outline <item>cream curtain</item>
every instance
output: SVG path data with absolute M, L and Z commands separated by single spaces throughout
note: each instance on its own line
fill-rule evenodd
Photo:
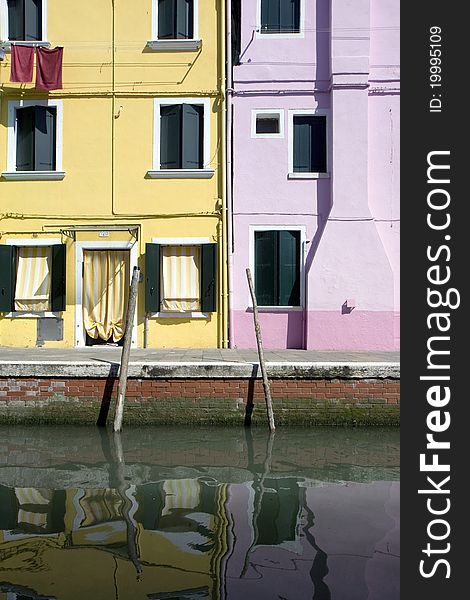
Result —
M 125 328 L 125 318 L 129 284 L 129 251 L 112 250 L 108 251 L 84 250 L 84 297 L 83 308 L 84 326 L 89 336 L 94 339 L 100 338 L 104 340 L 112 338 L 115 343 L 123 337 Z
M 162 256 L 161 284 L 162 296 L 161 302 L 163 311 L 173 311 L 177 312 L 194 311 L 200 311 L 200 276 L 199 272 L 200 258 L 200 246 L 162 246 L 161 252 Z
M 17 276 L 15 290 L 15 301 L 14 305 L 16 311 L 29 311 L 33 312 L 50 310 L 51 268 L 51 249 L 48 247 L 19 247 L 17 250 Z

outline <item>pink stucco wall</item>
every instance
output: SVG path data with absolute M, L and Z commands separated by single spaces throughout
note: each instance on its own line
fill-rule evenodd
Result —
M 258 0 L 242 0 L 242 23 L 241 64 L 234 67 L 233 128 L 233 221 L 234 251 L 232 259 L 231 338 L 233 346 L 252 348 L 255 344 L 245 268 L 252 265 L 253 226 L 302 226 L 305 232 L 302 281 L 304 288 L 302 309 L 264 310 L 261 316 L 264 344 L 270 348 L 302 348 L 336 350 L 395 350 L 399 344 L 399 0 L 319 0 L 302 2 L 304 32 L 299 36 L 282 38 L 256 33 Z M 289 110 L 327 109 L 329 124 L 328 143 L 329 177 L 322 179 L 288 179 L 289 131 Z M 258 109 L 283 109 L 284 137 L 272 139 L 256 138 L 251 135 L 252 111 Z M 349 299 L 356 301 L 353 310 L 346 310 L 344 304 Z

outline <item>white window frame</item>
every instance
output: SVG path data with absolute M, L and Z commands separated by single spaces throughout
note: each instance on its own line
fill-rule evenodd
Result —
M 255 278 L 256 278 L 255 263 L 255 233 L 261 231 L 279 231 L 283 230 L 290 231 L 300 231 L 300 304 L 297 306 L 259 306 L 258 309 L 262 312 L 292 312 L 304 310 L 305 304 L 305 271 L 306 239 L 306 226 L 302 225 L 249 225 L 249 263 L 254 285 L 256 285 Z M 248 292 L 247 297 L 247 305 L 250 311 L 252 307 L 251 297 Z
M 288 111 L 288 179 L 311 179 L 330 178 L 330 166 L 331 162 L 330 157 L 330 109 L 293 109 Z M 294 150 L 294 116 L 303 116 L 301 115 L 326 116 L 326 172 L 294 172 L 293 162 Z
M 152 243 L 168 246 L 176 246 L 181 245 L 183 246 L 196 245 L 200 246 L 206 244 L 210 244 L 211 242 L 210 238 L 206 237 L 169 238 L 157 237 L 152 239 Z M 210 313 L 195 311 L 174 312 L 172 311 L 159 311 L 154 313 L 149 314 L 149 318 L 158 318 L 189 319 L 187 318 L 196 319 L 206 319 L 210 318 Z
M 211 102 L 209 98 L 187 98 L 183 97 L 175 98 L 160 98 L 154 98 L 154 117 L 153 158 L 153 169 L 147 172 L 147 177 L 151 178 L 168 179 L 180 178 L 207 179 L 213 177 L 215 170 L 210 168 L 210 148 L 211 140 L 210 138 Z M 161 106 L 179 105 L 184 103 L 203 106 L 203 133 L 204 137 L 203 144 L 203 169 L 161 169 L 160 140 Z
M 284 109 L 252 109 L 251 132 L 251 138 L 277 139 L 284 138 L 285 123 L 284 122 L 285 120 Z M 271 134 L 267 133 L 259 134 L 256 131 L 256 125 L 257 119 L 260 114 L 266 117 L 277 117 L 279 120 L 279 133 Z
M 134 239 L 133 241 L 108 241 L 104 242 L 94 241 L 75 242 L 75 312 L 74 347 L 86 347 L 86 338 L 83 320 L 83 308 L 82 304 L 83 294 L 83 284 L 82 267 L 84 259 L 84 250 L 130 250 L 129 273 L 129 285 L 130 285 L 134 266 L 138 266 L 138 245 Z M 137 347 L 137 311 L 135 311 L 133 328 L 132 333 L 131 347 Z
M 52 246 L 53 245 L 61 244 L 62 242 L 61 238 L 10 238 L 5 241 L 6 245 L 21 247 Z M 49 317 L 56 318 L 60 318 L 61 312 L 43 311 L 32 312 L 18 311 L 12 311 L 4 315 L 5 318 L 44 318 Z
M 14 100 L 8 102 L 8 122 L 7 145 L 7 170 L 2 173 L 2 177 L 7 180 L 61 180 L 65 177 L 65 173 L 62 169 L 63 143 L 63 101 L 54 99 L 45 99 L 41 100 Z M 53 171 L 16 171 L 17 126 L 16 111 L 20 108 L 31 106 L 47 106 L 56 108 L 56 169 Z
M 6 51 L 10 50 L 11 46 L 8 36 L 8 7 L 7 0 L 0 0 L 0 37 L 1 45 Z M 26 42 L 28 45 L 37 46 L 49 47 L 47 27 L 47 20 L 48 9 L 47 4 L 48 0 L 42 0 L 42 40 L 36 41 Z
M 188 51 L 197 50 L 201 47 L 202 41 L 199 37 L 199 0 L 193 0 L 193 39 L 175 39 L 177 40 L 161 39 L 158 38 L 158 0 L 152 0 L 152 39 L 147 42 L 147 47 L 152 50 L 157 51 Z
M 256 29 L 256 38 L 261 39 L 287 39 L 291 38 L 293 39 L 304 38 L 305 26 L 305 0 L 300 0 L 300 8 L 299 31 L 298 33 L 263 33 L 261 30 L 262 25 L 261 20 L 261 0 L 257 0 Z

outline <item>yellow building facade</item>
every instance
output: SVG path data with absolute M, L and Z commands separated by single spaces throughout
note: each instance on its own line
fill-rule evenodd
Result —
M 118 0 L 74 2 L 70 0 L 0 0 L 0 125 L 0 345 L 24 347 L 79 347 L 107 343 L 121 343 L 132 269 L 137 266 L 142 270 L 132 344 L 136 347 L 227 347 L 227 317 L 225 171 L 225 100 L 224 1 L 218 0 Z M 35 73 L 31 83 L 11 83 L 11 65 L 14 46 L 34 47 L 35 65 L 41 48 L 63 47 L 62 88 L 45 92 L 35 88 Z

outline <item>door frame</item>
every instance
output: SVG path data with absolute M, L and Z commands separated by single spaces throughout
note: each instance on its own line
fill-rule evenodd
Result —
M 75 318 L 74 337 L 74 346 L 80 348 L 86 347 L 86 342 L 85 330 L 83 322 L 83 309 L 82 305 L 83 291 L 83 278 L 82 267 L 84 256 L 84 250 L 130 250 L 129 286 L 132 278 L 133 267 L 137 265 L 138 256 L 137 253 L 137 245 L 135 241 L 108 241 L 104 242 L 94 241 L 86 241 L 84 242 L 76 242 L 75 246 L 76 284 Z M 131 347 L 137 347 L 137 309 L 134 316 L 134 325 L 131 343 Z

